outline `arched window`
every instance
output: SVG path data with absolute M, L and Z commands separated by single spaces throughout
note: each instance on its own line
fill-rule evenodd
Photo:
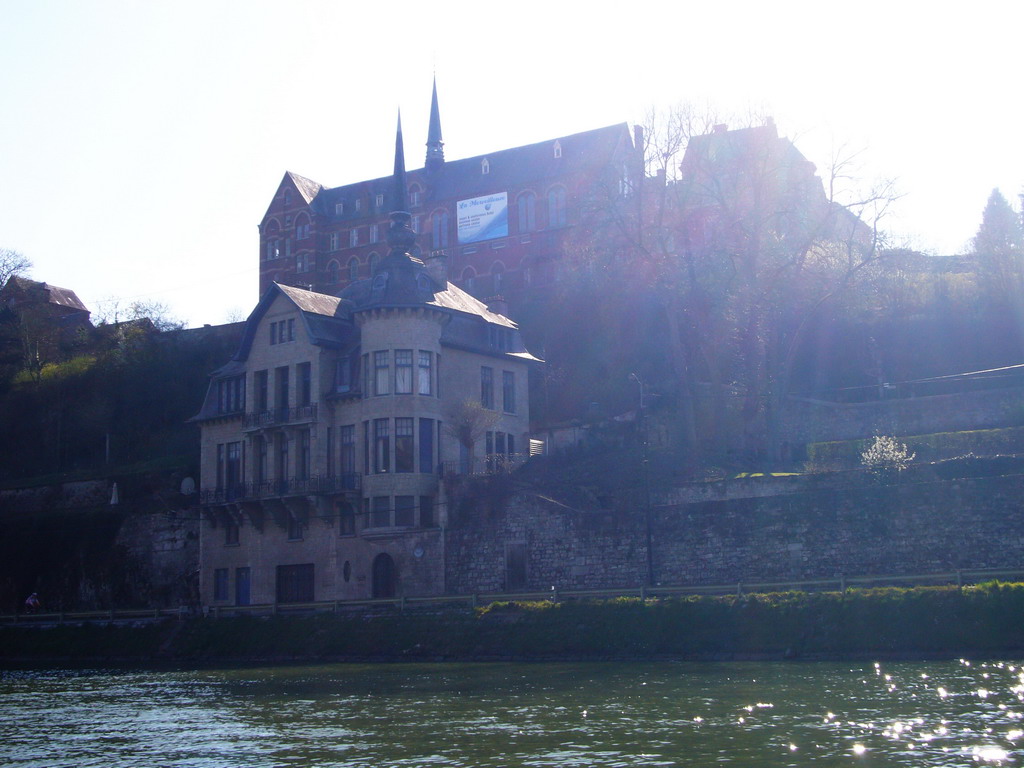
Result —
M 552 228 L 557 227 L 562 227 L 566 225 L 566 190 L 562 187 L 553 187 L 548 193 L 548 226 Z
M 471 267 L 466 267 L 463 271 L 461 277 L 461 281 L 463 284 L 465 290 L 471 293 L 475 290 L 475 285 L 476 271 Z
M 348 278 L 349 282 L 354 282 L 358 279 L 359 267 L 359 261 L 355 258 L 351 258 L 348 263 Z
M 448 225 L 449 219 L 447 211 L 439 211 L 433 213 L 431 217 L 432 243 L 432 248 L 435 250 L 443 249 L 448 247 Z
M 505 268 L 501 261 L 497 261 L 492 264 L 491 269 L 493 292 L 496 295 L 500 294 L 503 288 Z
M 536 229 L 536 196 L 532 191 L 522 192 L 518 199 L 518 226 L 520 232 L 530 232 Z
M 340 278 L 340 265 L 336 260 L 332 260 L 328 263 L 327 270 L 327 279 L 329 283 L 334 284 L 338 283 Z
M 411 207 L 420 205 L 421 199 L 421 189 L 418 184 L 414 184 L 409 187 L 408 202 L 409 206 Z
M 481 175 L 488 175 L 490 168 L 489 160 L 485 158 L 481 162 Z
M 553 147 L 553 155 L 556 159 L 562 157 L 562 149 L 560 141 L 556 140 Z
M 279 235 L 280 233 L 280 224 L 278 220 L 272 218 L 266 224 L 264 230 L 264 250 L 262 255 L 264 260 L 273 260 L 280 256 L 281 243 Z
M 296 217 L 295 228 L 295 236 L 297 241 L 308 239 L 310 236 L 310 220 L 305 214 L 301 214 Z
M 377 253 L 373 251 L 370 255 L 368 260 L 370 271 L 371 276 L 376 275 L 377 270 L 379 261 L 379 257 Z

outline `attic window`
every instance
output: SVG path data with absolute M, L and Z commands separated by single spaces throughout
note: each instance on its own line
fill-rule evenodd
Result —
M 287 188 L 284 192 L 284 205 L 287 206 L 291 204 L 291 190 Z
M 382 208 L 384 205 L 384 194 L 377 194 L 375 200 L 375 204 L 377 208 Z
M 344 210 L 345 206 L 344 202 L 340 202 L 335 204 L 335 215 L 339 216 L 344 214 Z
M 562 158 L 562 148 L 560 142 L 556 140 L 554 144 L 553 150 L 553 154 L 554 158 Z
M 357 199 L 354 204 L 354 208 L 355 212 L 360 212 L 361 210 L 361 200 Z
M 481 163 L 481 175 L 488 175 L 489 173 L 490 167 L 488 159 L 484 158 Z

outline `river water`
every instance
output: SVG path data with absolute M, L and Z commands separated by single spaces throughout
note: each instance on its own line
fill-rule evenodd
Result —
M 73 670 L 0 671 L 0 765 L 57 767 L 191 766 L 265 768 L 276 766 L 463 766 L 470 768 L 525 766 L 1024 766 L 1024 670 L 1019 663 L 962 661 L 865 663 L 780 662 L 744 663 L 420 664 L 334 665 L 176 671 Z

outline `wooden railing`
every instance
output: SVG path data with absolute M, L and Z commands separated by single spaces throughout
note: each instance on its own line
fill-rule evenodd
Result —
M 432 605 L 461 604 L 473 607 L 504 601 L 554 601 L 635 597 L 643 599 L 656 599 L 695 595 L 757 594 L 784 591 L 844 591 L 848 589 L 883 586 L 968 585 L 994 580 L 1009 581 L 1024 581 L 1024 569 L 973 569 L 909 575 L 878 575 L 809 580 L 792 580 L 712 585 L 667 586 L 575 590 L 551 590 L 410 597 L 377 598 L 289 603 L 240 605 L 212 605 L 203 610 L 203 615 L 214 617 L 250 614 L 259 615 L 339 611 L 343 609 L 378 606 L 406 607 Z M 44 612 L 29 614 L 0 614 L 0 623 L 53 623 L 95 621 L 135 620 L 165 617 L 184 618 L 194 614 L 187 607 L 150 609 L 120 609 L 67 612 Z

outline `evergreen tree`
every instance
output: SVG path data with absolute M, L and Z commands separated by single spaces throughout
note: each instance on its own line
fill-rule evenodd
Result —
M 995 313 L 1008 312 L 1013 317 L 1017 330 L 1017 344 L 1024 352 L 1024 232 L 1020 219 L 1010 204 L 998 189 L 994 189 L 990 195 L 982 215 L 982 221 L 974 240 L 974 252 L 977 263 L 978 284 L 989 310 Z
M 1001 256 L 1014 254 L 1019 259 L 1021 252 L 1024 248 L 1024 234 L 1021 227 L 1021 220 L 1010 204 L 998 189 L 992 190 L 982 215 L 982 222 L 974 239 L 974 252 L 981 257 Z

